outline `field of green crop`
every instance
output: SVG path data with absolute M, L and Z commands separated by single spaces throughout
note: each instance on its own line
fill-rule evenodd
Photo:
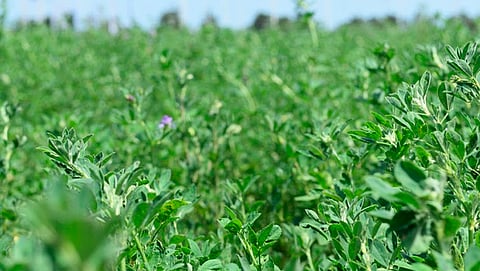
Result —
M 359 270 L 480 271 L 480 74 L 479 21 L 466 24 L 464 18 L 446 19 L 419 17 L 413 24 L 374 23 L 350 24 L 330 32 L 300 23 L 260 30 L 232 30 L 206 26 L 197 31 L 164 27 L 151 34 L 138 28 L 124 29 L 114 36 L 101 29 L 79 31 L 33 26 L 0 32 L 0 271 L 97 270 Z

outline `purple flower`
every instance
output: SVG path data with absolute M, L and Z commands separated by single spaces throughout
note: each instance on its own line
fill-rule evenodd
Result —
M 173 126 L 173 119 L 172 117 L 168 115 L 164 115 L 161 120 L 159 124 L 158 123 L 158 128 L 160 129 L 164 129 L 166 127 L 172 128 Z

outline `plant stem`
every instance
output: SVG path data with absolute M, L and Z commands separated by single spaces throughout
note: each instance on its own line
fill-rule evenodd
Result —
M 307 258 L 308 264 L 311 270 L 314 271 L 315 269 L 313 263 L 312 257 L 311 255 L 311 251 L 309 247 L 305 252 Z
M 475 229 L 477 226 L 477 218 L 479 213 L 478 208 L 478 201 L 476 201 L 472 203 L 471 218 L 469 218 L 469 226 L 468 233 L 469 247 L 474 244 L 475 240 Z
M 120 263 L 120 270 L 122 271 L 126 271 L 126 263 L 125 258 L 122 258 L 121 262 Z
M 317 29 L 315 23 L 312 19 L 313 18 L 309 18 L 308 23 L 309 31 L 310 33 L 313 46 L 317 47 L 318 45 L 318 38 Z
M 142 246 L 138 237 L 135 233 L 134 235 L 134 238 L 137 248 L 139 251 L 141 255 L 142 259 L 144 262 L 145 269 L 148 271 L 152 271 L 152 270 L 149 264 L 146 256 Z
M 259 266 L 259 263 L 258 263 L 256 258 L 250 245 L 247 238 L 244 238 L 243 233 L 243 232 L 238 234 L 240 240 L 242 244 L 242 245 L 248 253 L 253 262 L 254 266 L 257 267 Z
M 364 256 L 364 262 L 366 266 L 366 269 L 367 271 L 371 271 L 372 270 L 371 265 L 371 260 L 369 255 L 370 255 L 368 251 L 364 240 L 362 240 L 361 245 L 361 249 L 362 253 Z

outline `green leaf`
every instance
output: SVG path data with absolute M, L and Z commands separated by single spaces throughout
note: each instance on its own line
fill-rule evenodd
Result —
M 114 154 L 113 152 L 110 153 L 106 155 L 102 152 L 101 152 L 95 155 L 95 164 L 99 167 L 104 167 L 112 158 Z
M 453 244 L 451 247 L 450 253 L 452 258 L 453 265 L 457 268 L 460 267 L 464 267 L 464 256 L 456 244 Z
M 320 221 L 320 219 L 318 215 L 315 211 L 309 209 L 305 209 L 306 214 L 307 216 L 315 221 Z
M 469 138 L 469 140 L 467 144 L 467 152 L 470 153 L 476 150 L 474 149 L 477 147 L 479 136 L 478 132 L 476 133 L 472 133 Z
M 408 270 L 419 271 L 435 271 L 434 269 L 427 265 L 422 263 L 414 263 L 411 265 L 411 269 Z
M 160 194 L 167 190 L 170 184 L 171 175 L 171 171 L 169 170 L 163 170 L 161 173 L 160 177 L 158 180 L 153 182 L 153 187 L 156 193 L 159 194 Z
M 352 239 L 349 244 L 348 251 L 349 258 L 352 260 L 356 259 L 361 248 L 361 242 L 359 238 L 357 237 L 356 237 Z
M 241 268 L 242 266 L 242 271 L 248 271 L 252 270 L 252 269 L 249 262 L 246 258 L 239 255 L 238 256 L 240 262 Z
M 202 271 L 217 270 L 221 269 L 223 266 L 222 267 L 222 262 L 218 259 L 212 259 L 203 263 L 198 269 L 198 271 Z
M 231 219 L 227 218 L 220 218 L 218 221 L 220 225 L 224 228 L 231 222 Z
M 278 267 L 276 267 L 272 259 L 269 257 L 266 262 L 262 264 L 261 269 L 262 270 L 270 270 L 274 271 L 279 270 Z
M 465 271 L 476 271 L 480 270 L 480 247 L 476 246 L 477 245 L 472 245 L 467 251 L 464 257 L 464 261 Z
M 343 260 L 348 260 L 348 259 L 345 253 L 344 249 L 341 244 L 337 239 L 332 239 L 331 241 L 336 251 Z
M 220 220 L 219 218 L 219 223 L 229 232 L 233 234 L 237 234 L 241 229 L 242 227 L 242 223 L 239 219 L 235 218 L 236 219 L 221 218 Z
M 406 209 L 408 210 L 401 210 L 396 213 L 390 221 L 389 223 L 390 225 L 390 229 L 398 233 L 401 238 L 403 236 L 407 233 L 413 228 L 411 227 L 416 227 L 416 222 L 417 224 L 416 217 L 417 213 L 411 210 Z
M 444 233 L 445 237 L 454 237 L 462 225 L 465 219 L 460 218 L 458 217 L 450 216 L 446 216 L 444 221 L 445 221 L 444 229 Z
M 353 229 L 353 235 L 356 236 L 360 236 L 362 233 L 362 223 L 360 221 L 356 221 L 354 224 Z
M 376 141 L 378 141 L 382 136 L 382 131 L 380 127 L 376 123 L 369 121 L 368 121 L 363 124 L 369 133 L 370 137 L 371 137 Z
M 473 71 L 466 61 L 462 59 L 454 59 L 456 60 L 452 60 L 448 61 L 448 65 L 458 72 L 459 72 L 470 78 L 473 77 Z
M 173 199 L 165 202 L 158 211 L 158 218 L 162 221 L 166 220 L 175 216 L 177 211 L 180 207 L 188 205 L 189 203 L 183 200 L 177 199 Z
M 276 225 L 271 224 L 266 227 L 262 229 L 258 235 L 257 241 L 258 241 L 259 246 L 262 246 L 265 242 L 269 243 L 270 242 L 276 241 L 281 235 L 281 228 L 277 225 Z
M 392 115 L 392 117 L 396 122 L 398 124 L 404 127 L 409 130 L 412 130 L 412 126 L 411 123 L 408 122 L 405 117 L 401 116 Z
M 322 195 L 318 193 L 314 193 L 316 194 L 312 194 L 301 196 L 294 197 L 295 201 L 304 202 L 310 202 L 319 199 Z
M 449 57 L 455 58 L 459 58 L 457 51 L 458 50 L 454 50 L 456 49 L 454 48 L 450 45 L 448 43 L 445 49 L 447 50 L 447 53 L 451 56 Z
M 347 235 L 348 234 L 344 233 L 344 229 L 341 225 L 337 224 L 332 224 L 328 227 L 331 237 L 334 239 L 338 238 L 340 236 L 344 237 L 347 236 Z
M 433 256 L 437 265 L 438 269 L 444 271 L 456 271 L 456 269 L 454 267 L 453 262 L 450 256 L 446 257 L 446 256 L 439 253 L 435 251 L 432 251 Z
M 188 239 L 189 246 L 192 252 L 196 257 L 200 257 L 204 256 L 200 248 L 197 243 L 193 240 L 192 239 Z
M 87 206 L 90 211 L 94 212 L 96 211 L 98 206 L 97 203 L 98 197 L 96 197 L 97 193 L 96 192 L 100 189 L 98 188 L 97 190 L 97 183 L 93 182 L 89 183 L 91 184 L 85 184 L 78 187 L 79 191 L 78 191 L 80 198 L 79 196 L 80 201 L 78 203 L 82 205 L 83 206 Z
M 326 240 L 328 240 L 329 239 L 326 233 L 322 228 L 323 225 L 317 222 L 303 222 L 305 223 L 300 223 L 300 227 L 305 228 L 309 228 L 318 233 Z
M 382 115 L 378 113 L 374 112 L 370 113 L 374 116 L 375 120 L 384 126 L 388 128 L 392 128 L 392 126 L 391 122 Z
M 423 194 L 423 183 L 427 177 L 423 171 L 410 161 L 399 161 L 396 165 L 394 169 L 394 175 L 397 180 L 401 183 L 404 188 L 409 190 L 413 192 L 414 194 L 419 195 Z
M 376 130 L 370 130 L 372 131 L 364 130 L 354 130 L 346 132 L 351 136 L 351 137 L 365 143 L 374 143 L 378 140 L 380 139 L 381 135 L 376 132 Z
M 175 235 L 171 237 L 169 241 L 170 244 L 179 244 L 186 240 L 187 238 L 183 235 Z
M 381 220 L 383 220 L 383 222 L 391 220 L 394 216 L 395 214 L 393 210 L 374 210 L 367 213 L 369 214 L 380 219 Z
M 271 242 L 276 241 L 280 238 L 282 234 L 282 230 L 281 230 L 280 226 L 276 225 L 273 225 L 273 227 L 266 241 L 267 242 Z
M 351 224 L 345 223 L 347 222 L 340 221 L 339 223 L 342 227 L 343 228 L 343 232 L 347 234 L 349 239 L 353 238 L 354 237 L 353 234 L 352 229 L 350 225 Z
M 479 79 L 480 73 L 479 74 L 480 70 L 480 61 L 474 61 L 473 64 L 473 71 L 476 75 L 477 80 L 479 80 L 480 78 Z
M 245 178 L 238 182 L 240 188 L 242 193 L 246 193 L 249 188 L 259 179 L 259 176 L 252 176 L 254 177 L 249 177 Z
M 421 163 L 425 165 L 429 164 L 432 156 L 431 155 L 424 147 L 419 145 L 415 147 L 415 153 L 417 157 L 420 162 Z
M 419 82 L 419 86 L 422 92 L 422 95 L 425 97 L 427 95 L 429 87 L 431 83 L 431 73 L 427 71 L 425 72 L 424 72 Z
M 417 198 L 413 195 L 411 193 L 402 191 L 395 194 L 394 197 L 397 199 L 396 202 L 399 202 L 410 207 L 411 209 L 415 210 L 419 210 L 421 207 L 420 203 Z
M 15 211 L 6 208 L 2 208 L 0 212 L 0 218 L 6 219 L 9 220 L 13 221 L 16 220 L 17 216 L 15 212 Z M 1 222 L 1 219 L 0 220 Z
M 376 239 L 374 239 L 370 248 L 370 252 L 372 256 L 378 263 L 384 267 L 386 267 L 389 265 L 388 262 L 388 257 L 391 253 L 388 252 L 383 243 Z
M 225 228 L 232 233 L 236 234 L 237 233 L 241 230 L 242 224 L 240 220 L 238 219 L 233 219 Z
M 401 232 L 402 236 L 401 237 L 403 244 L 408 250 L 411 254 L 418 254 L 426 252 L 429 248 L 433 238 L 431 235 L 422 232 L 424 225 L 419 225 L 417 224 L 413 225 L 412 223 L 410 229 L 407 229 Z
M 245 225 L 253 225 L 256 220 L 261 216 L 261 213 L 254 211 L 256 212 L 250 212 L 248 213 L 246 218 Z
M 476 42 L 468 42 L 463 48 L 463 58 L 467 63 L 471 63 L 475 56 L 477 56 L 477 51 L 478 43 Z
M 456 156 L 462 161 L 464 160 L 466 156 L 466 147 L 464 142 L 463 141 L 462 141 L 457 142 L 453 147 L 453 151 Z
M 390 104 L 404 113 L 407 113 L 408 106 L 397 96 L 390 95 L 385 97 L 386 101 Z M 395 117 L 395 115 L 392 115 L 392 117 Z
M 366 176 L 365 180 L 367 184 L 377 196 L 393 202 L 397 200 L 395 197 L 396 194 L 401 191 L 400 189 L 392 186 L 388 183 L 377 177 L 371 176 Z
M 133 224 L 137 229 L 140 228 L 147 219 L 148 213 L 149 215 L 150 204 L 143 202 L 141 203 L 139 203 L 135 208 L 133 212 L 132 219 Z
M 237 217 L 237 216 L 233 210 L 227 206 L 225 206 L 225 209 L 231 220 L 232 219 L 236 219 Z
M 236 124 L 232 124 L 227 128 L 225 133 L 228 135 L 232 135 L 237 134 L 241 132 L 242 128 L 240 125 Z
M 255 250 L 259 247 L 257 245 L 258 241 L 256 232 L 255 232 L 251 226 L 246 226 L 248 227 L 245 227 L 248 239 L 247 239 L 250 244 L 252 244 L 253 249 L 255 254 Z
M 138 177 L 141 173 L 142 168 L 140 166 L 140 162 L 136 161 L 126 169 L 123 171 L 119 178 L 116 190 L 116 194 L 119 195 L 124 192 L 127 191 L 130 186 L 136 185 L 138 181 Z
M 233 271 L 241 271 L 241 270 L 238 266 L 237 264 L 233 263 L 229 263 L 225 265 L 224 270 Z
M 445 110 L 450 110 L 450 105 L 447 99 L 446 87 L 446 83 L 441 83 L 443 84 L 440 84 L 437 90 L 437 95 L 441 103 Z

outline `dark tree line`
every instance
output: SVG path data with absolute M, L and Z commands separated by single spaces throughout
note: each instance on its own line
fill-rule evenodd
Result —
M 404 25 L 404 26 L 410 23 L 397 17 L 392 15 L 386 15 L 388 16 L 366 19 L 359 18 L 357 17 L 352 19 L 348 22 L 342 26 L 349 26 L 372 25 L 378 27 L 393 25 L 398 26 Z M 454 22 L 465 27 L 473 32 L 477 32 L 479 26 L 480 20 L 477 18 L 473 18 L 468 16 L 464 14 L 458 14 L 460 15 L 453 16 L 446 19 L 446 22 L 450 23 Z M 411 23 L 415 23 L 422 20 L 427 20 L 434 21 L 437 19 L 436 16 L 432 17 L 426 16 L 422 14 L 417 14 L 414 19 Z
M 76 20 L 74 13 L 66 13 L 60 19 L 56 19 L 49 16 L 41 20 L 34 20 L 22 21 L 20 20 L 15 23 L 14 28 L 18 30 L 25 27 L 45 26 L 49 28 L 72 29 L 77 29 Z M 299 13 L 297 18 L 277 17 L 264 13 L 258 13 L 255 17 L 249 28 L 255 30 L 261 30 L 276 27 L 286 29 L 295 24 L 302 25 L 302 17 Z M 368 25 L 372 25 L 380 27 L 390 25 L 407 25 L 406 21 L 392 15 L 368 19 L 354 18 L 342 26 Z M 184 27 L 184 23 L 178 10 L 172 10 L 162 14 L 155 29 L 164 28 L 173 28 L 178 29 Z M 477 32 L 478 28 L 479 20 L 468 16 L 464 14 L 460 14 L 446 19 L 450 22 L 454 21 L 466 27 L 473 32 Z M 108 20 L 96 21 L 93 19 L 87 20 L 88 27 L 99 27 L 110 31 L 112 28 L 117 29 L 121 28 L 118 18 Z M 202 27 L 219 27 L 215 16 L 208 13 L 202 23 Z M 414 21 L 417 21 L 424 17 L 418 15 Z

